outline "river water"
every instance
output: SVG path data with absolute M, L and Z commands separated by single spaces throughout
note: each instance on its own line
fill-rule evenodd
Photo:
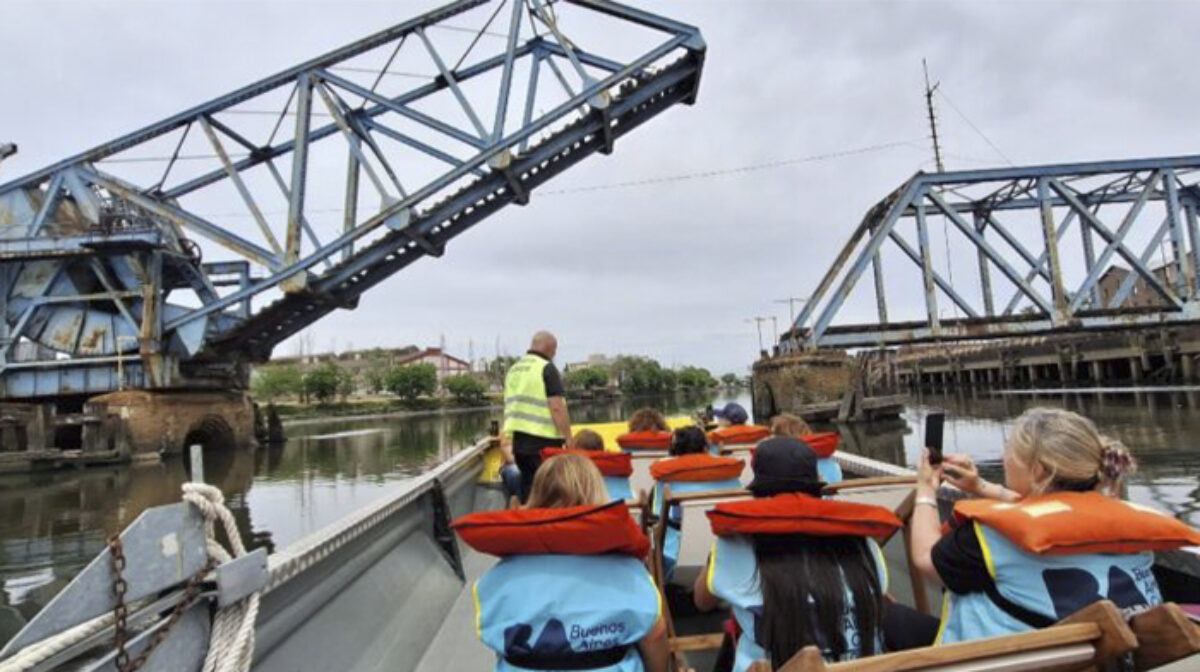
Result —
M 205 455 L 205 480 L 222 488 L 249 545 L 277 550 L 363 506 L 404 488 L 405 482 L 482 437 L 496 411 L 472 411 L 423 417 L 329 420 L 288 426 L 288 443 L 268 448 Z M 1200 527 L 1200 387 L 1154 391 L 1075 392 L 926 395 L 914 398 L 900 419 L 843 428 L 844 449 L 897 464 L 910 465 L 918 454 L 923 416 L 931 409 L 946 410 L 945 450 L 972 454 L 990 479 L 1001 480 L 1000 454 L 1013 418 L 1028 406 L 1062 406 L 1091 416 L 1106 431 L 1128 444 L 1142 464 L 1129 489 L 1131 499 L 1163 508 Z M 160 464 L 104 468 L 0 478 L 0 642 L 6 641 L 104 546 L 105 538 L 128 524 L 147 507 L 179 501 L 180 486 L 188 479 L 183 459 L 173 459 Z M 575 422 L 620 420 L 647 399 L 572 407 Z M 672 397 L 648 401 L 669 413 L 690 413 L 708 403 L 720 404 L 730 399 L 718 397 Z M 747 396 L 733 397 L 749 408 Z

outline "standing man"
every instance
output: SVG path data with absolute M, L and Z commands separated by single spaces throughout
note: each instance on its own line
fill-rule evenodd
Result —
M 560 374 L 552 361 L 557 352 L 557 341 L 553 334 L 541 330 L 534 335 L 528 352 L 510 368 L 506 376 L 504 390 L 505 414 L 503 434 L 511 436 L 513 457 L 521 474 L 521 502 L 526 502 L 536 469 L 540 466 L 540 451 L 547 447 L 561 447 L 571 434 L 569 417 L 564 395 L 564 388 Z

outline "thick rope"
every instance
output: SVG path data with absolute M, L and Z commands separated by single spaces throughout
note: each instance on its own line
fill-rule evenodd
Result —
M 203 672 L 248 672 L 252 661 L 255 641 L 254 630 L 259 608 L 260 595 L 256 592 L 238 603 L 221 609 L 215 616 L 210 636 L 210 646 L 204 662 Z M 201 483 L 184 483 L 183 488 L 183 499 L 197 508 L 205 520 L 206 543 L 209 556 L 221 564 L 247 554 L 243 544 L 233 515 L 225 505 L 222 492 L 216 487 Z M 232 549 L 232 554 L 216 541 L 215 530 L 219 520 Z
M 108 612 L 91 620 L 23 648 L 11 657 L 0 663 L 0 672 L 24 672 L 35 667 L 72 646 L 111 626 L 113 621 L 113 612 Z

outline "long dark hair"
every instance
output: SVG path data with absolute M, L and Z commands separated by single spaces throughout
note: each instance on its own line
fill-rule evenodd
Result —
M 797 652 L 807 645 L 817 645 L 830 659 L 837 660 L 856 648 L 862 657 L 875 654 L 881 632 L 883 596 L 874 559 L 865 539 L 847 536 L 835 537 L 794 534 L 790 535 L 756 535 L 752 537 L 763 601 L 763 613 L 756 623 L 755 640 L 768 652 L 773 668 L 778 670 Z M 853 602 L 853 617 L 859 639 L 858 643 L 846 641 L 845 624 L 847 587 Z

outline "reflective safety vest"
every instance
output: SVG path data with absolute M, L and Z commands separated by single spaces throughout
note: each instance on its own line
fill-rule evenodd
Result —
M 739 477 L 744 468 L 744 461 L 735 458 L 717 457 L 701 453 L 660 460 L 651 465 L 651 474 L 656 480 L 653 497 L 656 509 L 660 509 L 664 496 L 664 483 L 668 483 L 672 494 L 703 492 L 742 488 Z M 679 557 L 683 512 L 680 506 L 671 506 L 667 513 L 666 529 L 663 545 L 663 565 L 665 577 L 670 580 Z
M 759 621 L 763 613 L 763 600 L 752 538 L 752 534 L 810 534 L 818 536 L 851 536 L 863 538 L 863 550 L 871 559 L 877 571 L 881 594 L 888 590 L 888 577 L 885 560 L 878 544 L 872 537 L 896 530 L 903 525 L 890 511 L 875 506 L 822 500 L 792 493 L 763 499 L 720 504 L 708 513 L 714 531 L 718 536 L 711 553 L 706 581 L 710 593 L 729 602 L 742 634 L 737 641 L 734 672 L 743 672 L 757 661 L 770 658 L 759 640 Z M 861 639 L 856 627 L 852 594 L 847 587 L 845 600 L 846 610 L 843 625 L 847 651 L 843 659 L 858 658 Z M 796 617 L 808 617 L 809 611 L 797 610 Z M 875 651 L 883 651 L 882 641 L 876 641 Z M 824 652 L 830 650 L 826 644 L 820 644 Z
M 520 432 L 530 435 L 548 438 L 564 438 L 555 425 L 550 410 L 543 377 L 543 372 L 549 361 L 538 355 L 526 354 L 513 365 L 506 374 L 504 392 L 505 413 L 503 429 L 504 433 Z
M 496 671 L 588 669 L 609 672 L 640 672 L 645 668 L 635 645 L 649 634 L 661 616 L 660 594 L 639 558 L 647 554 L 648 542 L 621 502 L 597 506 L 484 512 L 462 517 L 452 525 L 465 542 L 477 550 L 502 556 L 502 560 L 478 580 L 473 587 L 476 633 L 482 642 L 497 653 Z
M 1165 550 L 1200 543 L 1200 534 L 1178 521 L 1146 507 L 1113 499 L 1099 493 L 1061 492 L 1027 499 L 1017 504 L 982 500 L 957 503 L 954 514 L 962 525 L 971 525 L 980 545 L 992 585 L 984 592 L 962 594 L 946 593 L 937 643 L 948 643 L 1022 632 L 1054 623 L 1099 600 L 1108 599 L 1128 615 L 1162 603 L 1162 596 L 1152 571 L 1154 550 Z

